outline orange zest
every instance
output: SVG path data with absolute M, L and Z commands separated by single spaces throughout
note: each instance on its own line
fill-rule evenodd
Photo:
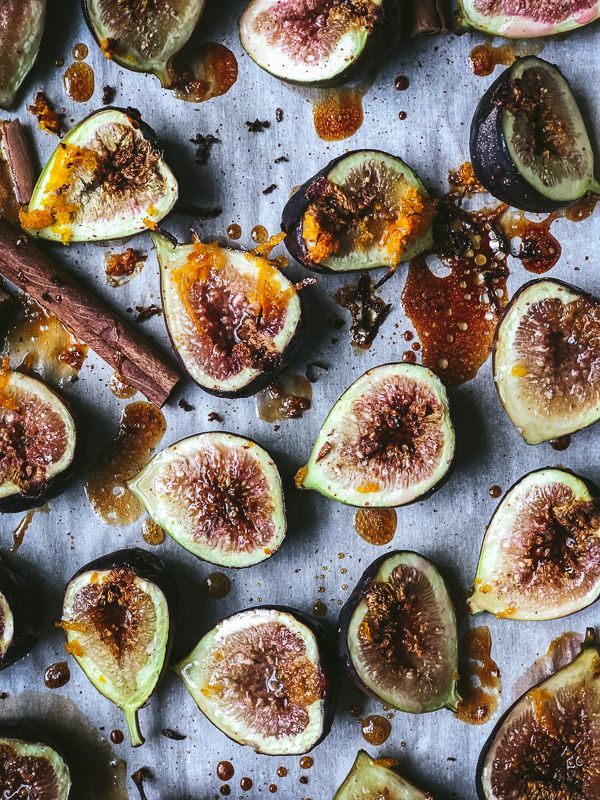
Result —
M 316 263 L 320 263 L 330 256 L 335 254 L 339 248 L 339 243 L 333 234 L 323 229 L 319 223 L 316 214 L 311 210 L 307 210 L 304 215 L 302 235 L 306 244 L 309 258 Z
M 426 231 L 430 226 L 433 208 L 414 187 L 409 187 L 403 198 L 395 220 L 388 225 L 384 231 L 381 242 L 390 256 L 390 266 L 395 267 L 399 264 L 407 248 L 409 240 Z
M 224 268 L 226 262 L 220 247 L 217 243 L 204 244 L 198 241 L 194 241 L 193 247 L 184 264 L 173 271 L 172 278 L 177 288 L 180 299 L 187 313 L 201 335 L 203 331 L 202 326 L 196 314 L 196 310 L 190 301 L 190 294 L 194 285 L 198 283 L 205 283 L 213 270 L 219 270 Z
M 356 487 L 356 491 L 361 494 L 365 494 L 372 493 L 380 491 L 381 488 L 379 484 L 374 482 L 366 482 L 361 484 Z

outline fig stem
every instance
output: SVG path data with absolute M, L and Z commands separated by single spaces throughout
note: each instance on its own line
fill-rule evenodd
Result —
M 138 714 L 139 708 L 123 708 L 127 724 L 132 747 L 136 747 L 140 746 L 145 742 L 145 738 L 143 737 L 139 726 Z

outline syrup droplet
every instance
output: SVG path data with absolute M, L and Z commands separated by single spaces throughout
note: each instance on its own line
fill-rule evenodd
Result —
M 486 626 L 482 626 L 466 631 L 463 639 L 463 656 L 465 660 L 465 668 L 462 672 L 458 690 L 461 697 L 457 710 L 457 718 L 469 724 L 480 725 L 489 721 L 497 708 L 502 689 L 499 667 L 491 657 L 492 641 L 490 629 Z
M 225 45 L 214 42 L 204 42 L 195 50 L 188 50 L 183 54 L 175 59 L 172 66 L 174 74 L 174 78 L 169 88 L 173 89 L 177 98 L 195 103 L 205 101 L 224 94 L 236 83 L 238 75 L 238 65 L 234 54 Z
M 221 761 L 217 766 L 216 772 L 219 779 L 223 781 L 228 781 L 232 779 L 235 773 L 234 767 L 231 762 L 227 761 Z
M 489 492 L 490 497 L 496 499 L 500 497 L 502 493 L 502 491 L 501 487 L 497 485 L 494 485 L 490 487 Z
M 571 435 L 566 435 L 552 440 L 551 439 L 550 443 L 553 448 L 558 451 L 564 451 L 570 446 L 571 442 Z
M 124 399 L 128 399 L 134 396 L 137 391 L 134 387 L 127 383 L 119 372 L 114 372 L 110 381 L 110 390 L 117 398 Z
M 219 572 L 211 572 L 203 581 L 202 586 L 205 593 L 210 597 L 214 599 L 221 599 L 227 596 L 231 588 L 231 582 L 226 574 Z
M 88 55 L 89 51 L 87 45 L 84 43 L 78 43 L 73 46 L 72 53 L 73 58 L 77 61 L 83 61 Z
M 247 791 L 251 789 L 253 786 L 253 782 L 251 778 L 247 777 L 243 777 L 240 781 L 240 787 L 243 791 Z
M 233 240 L 239 240 L 242 234 L 242 230 L 239 224 L 233 223 L 227 227 L 227 237 Z
M 320 600 L 316 600 L 313 606 L 313 613 L 317 618 L 321 618 L 326 615 L 327 611 L 326 604 Z
M 345 139 L 353 135 L 361 127 L 363 120 L 363 111 L 362 102 L 363 92 L 355 88 L 339 88 L 326 91 L 313 107 L 313 120 L 317 135 L 324 141 L 336 141 Z
M 395 78 L 394 87 L 400 91 L 404 91 L 408 89 L 409 85 L 409 77 L 402 75 L 400 75 Z
M 110 739 L 112 743 L 117 744 L 121 744 L 124 740 L 124 736 L 123 732 L 119 729 L 113 729 L 110 734 Z
M 95 83 L 93 70 L 89 65 L 81 61 L 76 61 L 68 67 L 64 74 L 63 79 L 65 89 L 69 97 L 76 102 L 86 102 L 91 98 L 94 92 Z
M 354 519 L 354 524 L 356 532 L 364 539 L 371 544 L 378 545 L 384 545 L 390 542 L 393 538 L 395 534 L 397 525 L 397 515 L 395 509 L 391 508 L 361 508 L 356 511 Z
M 300 759 L 299 764 L 301 768 L 301 769 L 305 769 L 307 770 L 313 767 L 314 761 L 312 757 L 308 756 L 304 756 Z
M 391 731 L 391 724 L 388 719 L 380 715 L 371 715 L 364 718 L 361 722 L 361 732 L 365 740 L 372 745 L 379 746 L 386 742 L 390 735 Z
M 67 662 L 64 661 L 55 663 L 49 666 L 45 672 L 44 677 L 45 686 L 51 689 L 61 688 L 69 682 L 70 678 L 70 671 Z
M 252 240 L 257 243 L 261 244 L 267 242 L 269 236 L 268 231 L 263 225 L 257 225 L 252 228 L 251 235 Z
M 150 518 L 144 520 L 142 528 L 142 537 L 146 543 L 152 546 L 157 546 L 163 543 L 165 539 L 165 532 L 155 521 Z

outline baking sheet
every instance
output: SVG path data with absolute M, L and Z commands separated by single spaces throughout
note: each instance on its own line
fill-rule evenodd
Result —
M 222 216 L 195 226 L 202 238 L 221 237 L 232 221 L 242 225 L 244 245 L 251 246 L 250 231 L 258 223 L 275 233 L 289 192 L 337 155 L 353 148 L 378 147 L 404 157 L 436 193 L 445 190 L 447 171 L 468 158 L 468 129 L 474 106 L 491 79 L 475 78 L 468 66 L 468 54 L 481 35 L 447 36 L 401 44 L 364 98 L 365 122 L 355 137 L 328 145 L 314 134 L 307 93 L 284 85 L 256 67 L 240 48 L 235 22 L 243 4 L 229 0 L 211 2 L 202 26 L 207 40 L 224 41 L 239 58 L 239 80 L 228 94 L 195 107 L 175 99 L 152 77 L 129 73 L 104 59 L 84 24 L 77 0 L 49 0 L 49 22 L 40 59 L 21 92 L 17 116 L 30 126 L 42 165 L 58 141 L 39 130 L 25 109 L 39 87 L 75 122 L 100 106 L 103 84 L 117 86 L 115 105 L 135 106 L 156 131 L 181 181 L 182 205 L 223 207 Z M 347 330 L 334 331 L 326 321 L 337 309 L 330 293 L 350 279 L 325 277 L 305 292 L 307 340 L 290 371 L 302 373 L 309 361 L 323 361 L 332 367 L 314 386 L 313 406 L 302 419 L 283 422 L 279 431 L 257 418 L 254 398 L 233 401 L 214 399 L 186 380 L 164 411 L 169 423 L 163 446 L 199 431 L 220 428 L 255 438 L 272 453 L 286 482 L 289 532 L 281 551 L 263 564 L 231 574 L 232 591 L 225 600 L 206 600 L 199 585 L 212 569 L 167 539 L 156 550 L 176 572 L 182 593 L 177 652 L 182 655 L 221 617 L 256 603 L 289 603 L 309 613 L 318 598 L 327 604 L 326 625 L 335 632 L 337 612 L 366 565 L 384 550 L 403 548 L 419 550 L 440 565 L 460 601 L 473 579 L 484 527 L 497 503 L 488 496 L 494 483 L 505 489 L 528 470 L 559 462 L 600 482 L 599 428 L 579 432 L 566 452 L 557 453 L 548 445 L 526 447 L 498 403 L 488 362 L 473 381 L 450 392 L 459 444 L 455 474 L 432 499 L 398 510 L 398 529 L 392 544 L 380 549 L 363 542 L 353 531 L 353 510 L 311 493 L 300 494 L 293 489 L 293 472 L 304 463 L 328 409 L 350 382 L 372 366 L 401 357 L 407 325 L 399 301 L 404 278 L 402 269 L 382 290 L 394 310 L 369 352 L 355 354 Z M 147 789 L 149 800 L 203 800 L 218 796 L 217 761 L 230 759 L 235 768 L 231 797 L 265 797 L 272 782 L 286 799 L 329 800 L 347 772 L 363 742 L 357 722 L 348 712 L 359 696 L 343 681 L 337 716 L 331 734 L 314 752 L 314 768 L 303 774 L 298 758 L 262 757 L 229 741 L 202 716 L 179 680 L 170 672 L 140 716 L 147 743 L 135 752 L 125 742 L 114 750 L 127 764 L 127 775 L 145 765 L 155 774 Z M 10 696 L 0 703 L 0 719 L 31 714 L 72 726 L 76 708 L 104 733 L 125 727 L 120 711 L 97 693 L 71 659 L 71 681 L 61 690 L 44 689 L 43 672 L 51 663 L 65 658 L 62 633 L 51 626 L 60 616 L 62 589 L 73 572 L 90 559 L 123 546 L 142 545 L 141 520 L 126 528 L 109 527 L 94 516 L 85 497 L 82 477 L 64 496 L 51 502 L 50 514 L 36 513 L 14 563 L 38 576 L 46 588 L 44 639 L 28 658 L 0 674 L 0 689 Z M 405 771 L 441 798 L 473 799 L 477 756 L 495 720 L 482 727 L 468 726 L 442 711 L 420 716 L 394 713 L 391 738 L 380 748 L 366 747 L 373 754 L 398 757 Z M 511 685 L 560 632 L 581 631 L 598 620 L 595 607 L 560 622 L 529 623 L 477 618 L 493 630 L 493 655 L 502 670 L 502 710 L 511 701 Z M 123 309 L 158 301 L 158 268 L 147 235 L 133 244 L 150 252 L 145 268 L 125 286 L 114 290 L 105 284 L 102 248 L 96 245 L 55 246 L 51 251 L 113 304 Z M 559 64 L 579 92 L 596 130 L 600 130 L 600 26 L 545 43 L 542 57 Z M 93 436 L 89 458 L 112 436 L 125 402 L 116 399 L 107 388 L 112 371 L 90 354 L 77 383 L 66 390 L 83 412 Z M 579 225 L 560 220 L 554 227 L 563 246 L 563 257 L 551 274 L 598 294 L 600 287 L 597 243 L 600 237 L 599 213 Z M 71 47 L 80 40 L 88 44 L 96 79 L 95 97 L 86 104 L 72 104 L 63 91 L 62 74 L 71 61 Z M 195 165 L 192 139 L 197 132 L 220 137 L 206 165 Z M 19 515 L 4 515 L 0 521 L 0 547 L 8 551 Z M 168 348 L 162 317 L 147 322 L 143 329 Z M 510 291 L 532 277 L 515 261 L 509 283 Z M 167 226 L 182 239 L 192 220 L 175 216 Z M 270 119 L 271 127 L 260 133 L 248 133 L 245 120 Z M 158 732 L 167 726 L 188 735 L 184 742 L 169 741 Z M 410 77 L 410 89 L 400 93 L 392 86 L 398 73 Z M 238 787 L 241 776 L 252 777 L 254 788 L 245 794 Z M 185 413 L 176 403 L 184 396 L 196 409 Z M 223 424 L 207 422 L 211 410 L 223 415 Z M 365 700 L 365 713 L 381 711 L 377 702 Z M 275 108 L 283 108 L 283 122 L 275 123 Z M 279 765 L 288 768 L 287 778 L 276 777 Z M 278 188 L 267 196 L 261 191 L 273 182 Z M 289 163 L 273 164 L 279 155 L 289 156 Z M 58 57 L 66 59 L 64 69 L 54 65 Z M 310 778 L 306 786 L 298 782 L 300 773 Z

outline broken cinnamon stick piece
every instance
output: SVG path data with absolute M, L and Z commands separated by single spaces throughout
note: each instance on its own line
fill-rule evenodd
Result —
M 35 301 L 69 328 L 77 339 L 88 345 L 105 361 L 122 375 L 124 380 L 138 390 L 149 400 L 159 406 L 163 405 L 180 379 L 180 374 L 137 332 L 124 323 L 94 294 L 80 285 L 71 275 L 61 268 L 22 232 L 4 221 L 0 221 L 0 274 L 32 297 Z
M 411 0 L 412 10 L 412 15 L 409 33 L 410 37 L 416 37 L 432 35 L 448 32 L 451 18 L 448 0 Z
M 30 147 L 23 128 L 18 119 L 0 122 L 0 132 L 3 154 L 8 166 L 16 200 L 21 206 L 29 203 L 35 185 L 34 168 Z

